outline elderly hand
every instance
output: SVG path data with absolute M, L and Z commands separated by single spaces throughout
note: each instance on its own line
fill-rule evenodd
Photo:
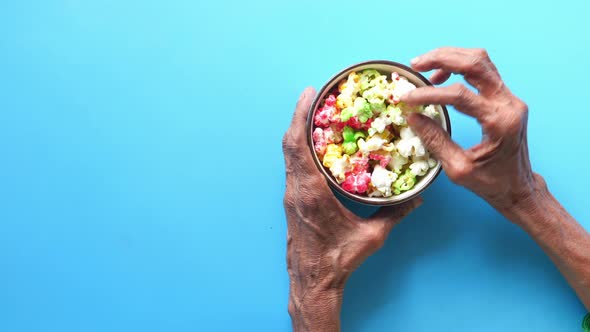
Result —
M 421 203 L 421 199 L 415 199 L 398 206 L 383 208 L 367 220 L 357 216 L 344 207 L 334 195 L 323 176 L 313 162 L 306 135 L 306 117 L 316 91 L 309 87 L 302 94 L 296 108 L 291 125 L 283 139 L 283 150 L 285 159 L 287 183 L 284 202 L 288 225 L 287 244 L 287 263 L 290 280 L 290 292 L 289 311 L 292 317 L 294 330 L 338 331 L 339 327 L 339 314 L 344 284 L 352 272 L 369 256 L 382 246 L 393 226 L 399 223 L 401 219 Z
M 543 178 L 531 170 L 527 142 L 527 106 L 504 85 L 497 70 L 483 49 L 440 48 L 414 59 L 411 66 L 418 71 L 437 69 L 431 78 L 433 84 L 441 84 L 453 73 L 461 74 L 479 93 L 474 93 L 461 84 L 456 84 L 443 88 L 427 87 L 419 88 L 402 97 L 402 101 L 412 104 L 451 104 L 458 110 L 477 119 L 484 131 L 481 143 L 464 151 L 433 121 L 419 114 L 411 114 L 408 123 L 441 162 L 451 180 L 466 187 L 481 196 L 513 222 L 522 227 L 540 246 L 549 256 L 586 306 L 590 311 L 590 235 L 564 208 L 551 194 Z
M 482 197 L 502 213 L 506 213 L 520 203 L 528 200 L 537 188 L 545 186 L 542 178 L 534 175 L 531 169 L 527 144 L 527 105 L 512 93 L 503 83 L 497 70 L 484 49 L 439 48 L 416 58 L 411 62 L 413 68 L 418 71 L 429 71 L 437 68 L 431 79 L 434 84 L 440 84 L 447 80 L 452 73 L 461 74 L 467 82 L 478 90 L 478 95 L 459 82 L 447 87 L 423 87 L 412 91 L 400 99 L 409 104 L 451 104 L 459 111 L 476 118 L 483 128 L 482 143 L 465 150 L 451 140 L 447 133 L 428 118 L 419 114 L 411 114 L 408 118 L 409 125 L 421 138 L 430 151 L 440 160 L 449 178 L 456 183 L 466 187 Z

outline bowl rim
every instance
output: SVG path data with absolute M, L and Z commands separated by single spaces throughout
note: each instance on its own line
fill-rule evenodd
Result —
M 324 176 L 331 188 L 350 200 L 366 205 L 377 206 L 387 206 L 400 204 L 415 198 L 427 189 L 441 173 L 442 167 L 439 160 L 437 166 L 435 175 L 430 178 L 429 181 L 418 189 L 407 191 L 411 194 L 401 199 L 396 199 L 397 195 L 387 198 L 362 196 L 345 191 L 326 170 L 320 161 L 315 151 L 312 137 L 313 133 L 313 118 L 318 107 L 321 101 L 320 99 L 329 86 L 332 86 L 335 80 L 342 75 L 354 70 L 356 68 L 369 65 L 384 65 L 396 67 L 404 70 L 415 76 L 427 86 L 434 86 L 431 82 L 420 73 L 405 65 L 391 60 L 370 60 L 357 63 L 349 66 L 332 76 L 322 87 L 317 93 L 308 111 L 306 126 L 308 146 L 311 152 L 316 166 Z M 451 126 L 449 114 L 445 104 L 439 104 L 444 114 L 444 119 L 446 127 L 446 131 L 451 137 Z

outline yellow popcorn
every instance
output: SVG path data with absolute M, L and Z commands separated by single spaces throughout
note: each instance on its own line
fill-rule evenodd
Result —
M 326 150 L 326 152 L 323 159 L 323 164 L 324 166 L 329 168 L 333 165 L 336 160 L 342 156 L 342 148 L 340 145 L 332 144 L 328 144 Z
M 338 90 L 340 92 L 341 92 L 345 91 L 348 87 L 348 85 L 346 81 L 342 81 L 339 83 Z
M 336 99 L 336 106 L 341 110 L 348 107 L 352 106 L 353 104 L 352 98 L 350 96 L 342 94 L 340 94 Z
M 350 163 L 350 159 L 349 155 L 345 154 L 341 157 L 335 159 L 330 168 L 330 170 L 333 176 L 334 176 L 338 183 L 342 183 L 345 179 L 345 174 L 352 169 L 352 165 Z

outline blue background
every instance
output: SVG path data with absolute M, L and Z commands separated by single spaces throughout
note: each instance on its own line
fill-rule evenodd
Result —
M 349 64 L 370 59 L 389 59 L 407 63 L 413 57 L 438 46 L 486 47 L 510 88 L 530 105 L 529 139 L 533 169 L 545 176 L 553 193 L 587 229 L 590 225 L 584 189 L 590 185 L 584 135 L 588 130 L 588 69 L 587 1 L 416 1 L 245 1 L 19 0 L 0 3 L 0 331 L 289 331 L 287 308 L 288 281 L 285 258 L 285 220 L 283 212 L 284 168 L 280 142 L 300 92 L 309 84 L 319 88 L 330 76 Z M 343 331 L 578 331 L 585 310 L 561 276 L 532 240 L 471 193 L 452 184 L 443 174 L 424 195 L 425 204 L 394 230 L 385 247 L 357 270 L 346 287 L 342 319 Z M 465 147 L 479 142 L 480 131 L 475 121 L 452 111 L 454 138 Z

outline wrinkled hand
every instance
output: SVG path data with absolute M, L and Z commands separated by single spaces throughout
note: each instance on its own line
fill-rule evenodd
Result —
M 452 140 L 446 132 L 427 117 L 414 113 L 408 117 L 409 124 L 420 137 L 428 148 L 441 162 L 449 178 L 456 183 L 466 187 L 482 197 L 501 212 L 506 212 L 520 202 L 527 200 L 535 189 L 536 183 L 543 180 L 533 174 L 530 163 L 527 142 L 527 123 L 528 109 L 526 104 L 510 92 L 503 82 L 497 70 L 484 49 L 439 48 L 412 60 L 412 67 L 418 71 L 427 71 L 437 69 L 430 79 L 435 84 L 440 84 L 447 80 L 452 73 L 463 75 L 466 81 L 478 90 L 478 95 L 462 84 L 458 83 L 445 87 L 421 87 L 403 96 L 401 100 L 410 104 L 449 104 L 454 106 L 457 110 L 477 119 L 483 130 L 482 142 L 465 151 Z
M 406 215 L 421 203 L 421 199 L 415 199 L 399 206 L 383 208 L 370 218 L 366 219 L 357 216 L 344 207 L 334 195 L 323 176 L 313 162 L 306 135 L 306 117 L 316 91 L 309 87 L 302 94 L 296 108 L 291 125 L 283 139 L 283 147 L 286 169 L 286 182 L 287 186 L 284 198 L 284 205 L 288 223 L 287 246 L 287 258 L 289 275 L 291 280 L 291 293 L 290 310 L 305 300 L 305 294 L 311 294 L 315 291 L 342 289 L 347 278 L 365 259 L 381 247 L 392 228 Z

